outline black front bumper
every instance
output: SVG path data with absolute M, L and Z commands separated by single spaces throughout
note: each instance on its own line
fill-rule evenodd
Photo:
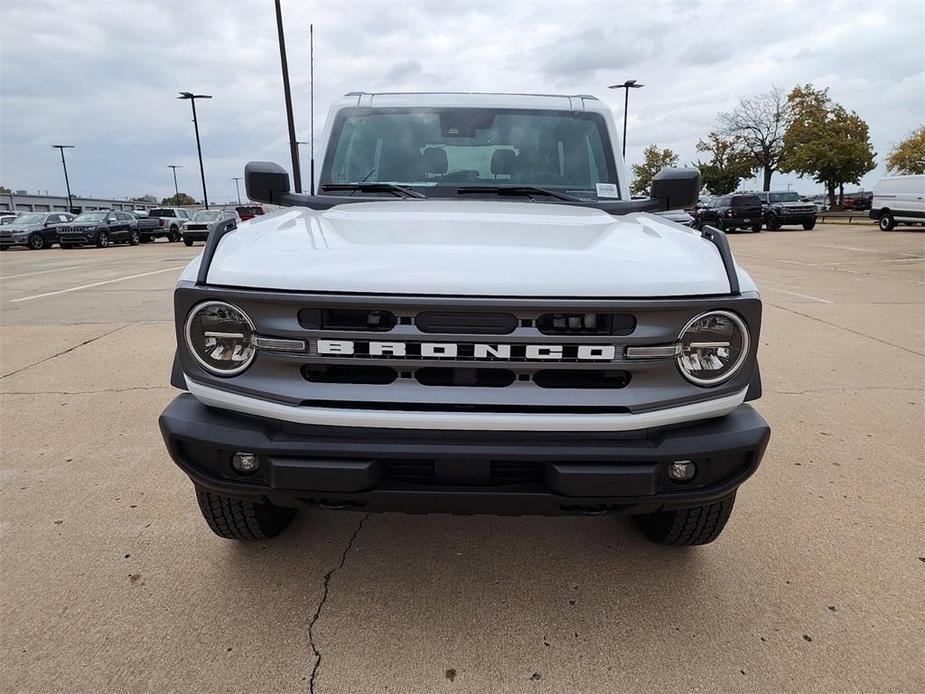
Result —
M 770 428 L 750 405 L 743 405 L 724 417 L 657 431 L 606 433 L 428 431 L 307 426 L 235 414 L 206 407 L 189 394 L 181 394 L 162 413 L 159 425 L 172 458 L 198 486 L 229 496 L 269 501 L 280 506 L 318 505 L 378 511 L 516 514 L 646 513 L 662 509 L 698 506 L 729 495 L 756 470 L 770 437 Z M 669 462 L 689 459 L 697 465 L 697 475 L 687 483 L 674 482 L 666 475 Z M 240 475 L 231 466 L 231 456 L 238 451 L 258 454 L 261 468 L 251 476 Z
M 86 231 L 58 233 L 58 239 L 59 243 L 72 244 L 96 244 L 99 237 L 100 230 L 96 229 Z

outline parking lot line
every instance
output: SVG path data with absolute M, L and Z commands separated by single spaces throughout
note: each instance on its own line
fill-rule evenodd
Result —
M 71 266 L 69 267 L 44 270 L 5 276 L 0 276 L 0 280 L 5 280 L 37 275 L 72 270 L 81 269 L 85 266 Z
M 159 274 L 166 272 L 182 270 L 186 265 L 161 269 L 159 270 L 122 277 L 69 288 L 11 300 L 10 303 L 16 303 L 68 293 L 133 279 Z
M 761 288 L 781 293 L 812 300 L 826 304 L 832 304 L 832 301 L 811 295 L 805 294 L 784 289 L 772 286 L 762 282 Z

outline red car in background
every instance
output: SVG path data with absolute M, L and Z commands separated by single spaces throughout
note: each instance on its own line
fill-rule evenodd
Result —
M 254 218 L 254 217 L 266 214 L 265 209 L 259 205 L 249 205 L 245 206 L 239 206 L 235 208 L 241 220 L 244 221 Z

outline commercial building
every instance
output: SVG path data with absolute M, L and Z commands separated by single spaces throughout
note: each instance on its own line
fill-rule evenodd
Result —
M 67 196 L 47 195 L 32 195 L 19 192 L 12 193 L 0 193 L 0 210 L 29 211 L 35 212 L 68 211 L 68 201 Z M 101 209 L 136 210 L 146 210 L 159 206 L 155 203 L 99 198 L 88 198 L 72 196 L 73 213 Z

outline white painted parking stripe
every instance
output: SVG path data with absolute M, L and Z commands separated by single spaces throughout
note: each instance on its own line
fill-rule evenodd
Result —
M 832 304 L 832 301 L 811 295 L 801 293 L 775 287 L 762 282 L 759 286 L 761 290 L 766 289 L 777 292 L 811 300 L 826 304 Z
M 133 279 L 149 276 L 166 272 L 181 270 L 187 266 L 175 266 L 177 267 L 166 268 L 150 272 L 137 274 L 89 284 L 40 294 L 11 300 L 10 303 L 16 303 L 68 293 Z
M 877 249 L 861 248 L 857 247 L 843 246 L 824 244 L 811 244 L 813 246 L 838 250 L 844 250 L 875 254 L 880 254 L 895 253 L 896 255 L 917 257 L 917 254 L 907 253 L 889 250 L 887 251 Z
M 71 267 L 61 268 L 44 270 L 6 276 L 0 276 L 0 280 L 5 280 L 36 275 L 50 273 L 81 269 L 86 266 L 73 266 Z

